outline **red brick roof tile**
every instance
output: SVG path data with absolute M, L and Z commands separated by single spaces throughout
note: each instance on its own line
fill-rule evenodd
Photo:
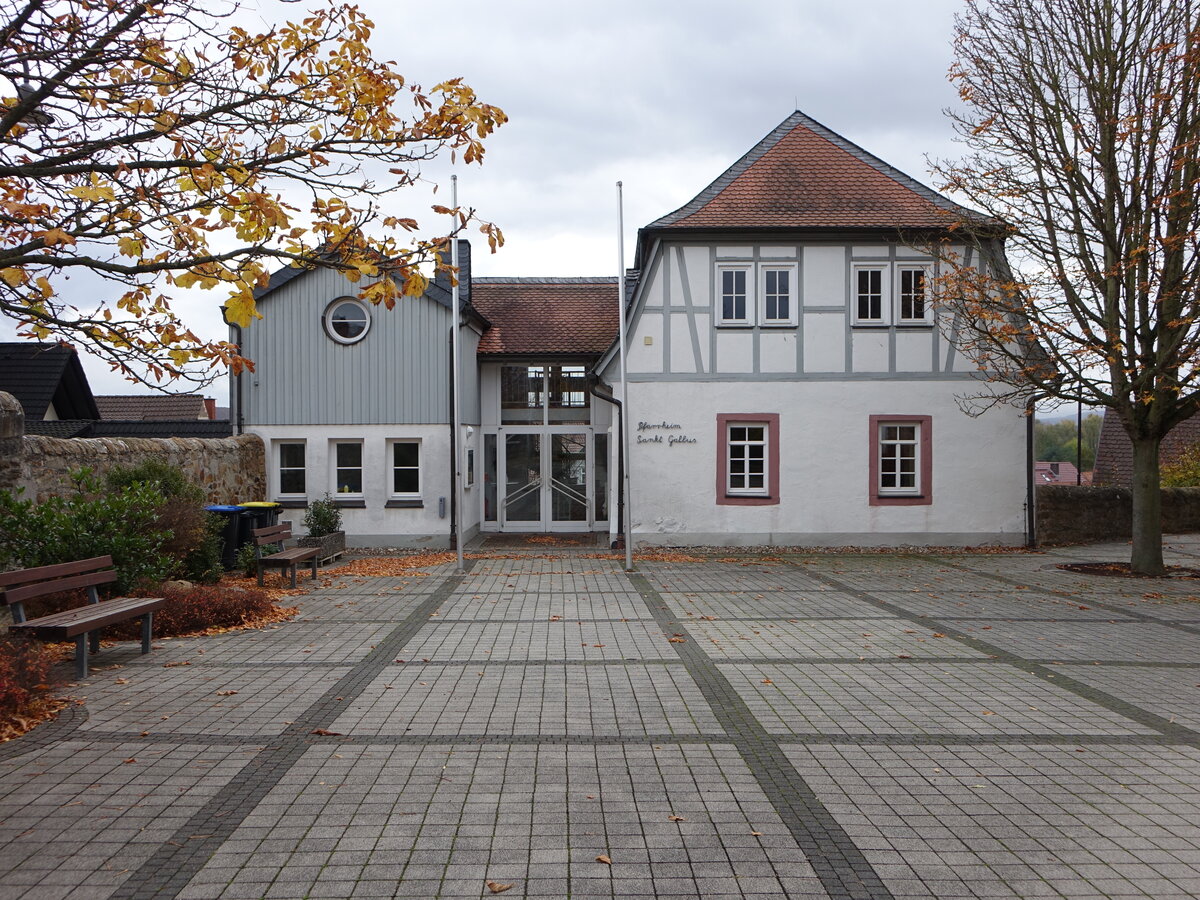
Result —
M 536 279 L 476 278 L 471 283 L 471 304 L 492 324 L 482 337 L 478 350 L 479 356 L 549 356 L 578 355 L 598 356 L 604 353 L 615 339 L 618 331 L 618 288 L 616 278 Z
M 979 216 L 945 198 L 797 111 L 691 202 L 675 212 L 651 224 L 649 228 L 944 228 L 963 217 L 979 220 Z

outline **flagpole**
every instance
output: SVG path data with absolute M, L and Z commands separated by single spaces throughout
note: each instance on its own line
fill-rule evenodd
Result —
M 453 482 L 453 503 L 455 515 L 456 574 L 464 573 L 463 528 L 464 515 L 461 466 L 460 461 L 463 455 L 461 445 L 462 430 L 461 425 L 460 392 L 461 369 L 460 350 L 460 313 L 459 260 L 457 230 L 458 226 L 457 175 L 451 175 L 452 225 L 450 232 L 451 250 L 451 264 L 454 270 L 451 289 L 452 335 L 452 430 L 451 438 Z
M 630 485 L 630 470 L 629 437 L 631 429 L 631 421 L 627 381 L 626 346 L 626 299 L 623 220 L 623 183 L 619 180 L 616 184 L 618 199 L 618 285 L 619 315 L 619 360 L 621 379 L 621 413 L 622 419 L 620 451 L 624 459 L 622 491 L 624 498 L 624 521 L 625 571 L 633 571 L 632 512 Z

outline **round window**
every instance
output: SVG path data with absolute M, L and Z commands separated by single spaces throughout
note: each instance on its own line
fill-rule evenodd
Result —
M 324 315 L 324 324 L 327 334 L 335 341 L 345 344 L 356 343 L 364 337 L 369 329 L 371 320 L 366 306 L 357 300 L 350 298 L 340 298 L 329 305 Z

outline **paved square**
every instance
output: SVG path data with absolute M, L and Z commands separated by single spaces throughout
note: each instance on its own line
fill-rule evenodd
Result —
M 1056 568 L 1057 562 L 1117 558 L 1121 547 L 1075 548 L 1040 554 L 688 554 L 698 561 L 640 561 L 632 574 L 618 560 L 588 551 L 512 553 L 474 558 L 463 576 L 446 563 L 385 578 L 329 569 L 299 597 L 297 619 L 261 630 L 160 642 L 143 658 L 132 644 L 109 649 L 60 718 L 0 747 L 0 900 L 438 898 L 524 897 L 719 898 L 1200 898 L 1200 590 L 1193 581 L 1092 578 Z M 1200 538 L 1175 539 L 1180 561 L 1195 562 Z

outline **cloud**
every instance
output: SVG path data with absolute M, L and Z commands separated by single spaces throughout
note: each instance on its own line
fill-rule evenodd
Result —
M 491 275 L 604 275 L 616 271 L 616 180 L 624 181 L 627 260 L 631 260 L 637 228 L 684 204 L 797 108 L 909 174 L 928 183 L 924 155 L 954 155 L 950 129 L 940 110 L 956 99 L 944 76 L 951 60 L 950 33 L 958 0 L 921 0 L 917 3 L 742 0 L 735 4 L 703 0 L 616 0 L 605 4 L 517 0 L 501 3 L 466 0 L 437 9 L 391 0 L 358 0 L 358 5 L 375 23 L 374 52 L 426 87 L 459 75 L 486 101 L 504 108 L 511 120 L 490 139 L 483 167 L 428 163 L 422 168 L 426 184 L 392 198 L 390 212 L 417 217 L 428 235 L 443 227 L 428 210 L 433 183 L 443 186 L 435 200 L 448 203 L 448 173 L 460 173 L 460 201 L 502 226 L 509 243 L 494 257 L 476 240 L 476 272 Z M 205 337 L 226 337 L 214 297 L 178 298 L 176 306 Z M 262 24 L 300 16 L 304 5 L 262 0 L 238 15 Z M 134 390 L 114 385 L 103 366 L 87 366 L 106 391 Z

